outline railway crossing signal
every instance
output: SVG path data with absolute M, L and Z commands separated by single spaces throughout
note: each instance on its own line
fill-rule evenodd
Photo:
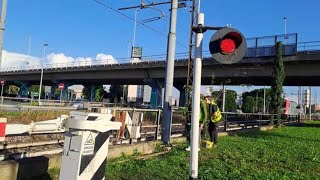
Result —
M 191 149 L 190 158 L 190 179 L 198 179 L 198 159 L 199 137 L 199 132 L 200 94 L 201 81 L 202 65 L 202 49 L 203 33 L 209 30 L 218 30 L 211 38 L 209 45 L 209 49 L 213 59 L 223 64 L 231 64 L 235 63 L 239 61 L 245 56 L 247 48 L 246 40 L 242 34 L 242 33 L 235 29 L 224 27 L 220 27 L 204 26 L 204 13 L 198 13 L 198 25 L 192 27 L 192 30 L 197 33 L 196 37 L 195 50 L 194 70 L 192 96 L 191 131 L 191 136 L 190 145 Z
M 209 45 L 209 49 L 213 59 L 223 64 L 231 64 L 235 63 L 239 61 L 244 57 L 246 53 L 247 47 L 246 39 L 245 38 L 241 32 L 235 29 L 226 27 L 219 30 L 212 36 Z

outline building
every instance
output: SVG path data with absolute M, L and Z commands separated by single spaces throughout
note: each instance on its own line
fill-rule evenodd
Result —
M 311 107 L 312 112 L 319 112 L 320 110 L 320 105 L 314 105 L 314 103 Z
M 81 99 L 83 94 L 83 93 L 82 89 L 69 89 L 70 96 L 70 100 Z

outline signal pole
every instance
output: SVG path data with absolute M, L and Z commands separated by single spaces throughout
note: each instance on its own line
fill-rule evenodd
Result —
M 200 102 L 200 91 L 201 83 L 202 61 L 202 49 L 203 33 L 202 31 L 198 31 L 196 37 L 195 51 L 194 70 L 193 83 L 192 98 L 193 96 L 192 103 L 191 128 L 191 152 L 190 157 L 191 155 L 190 161 L 191 159 L 190 172 L 190 179 L 198 179 L 198 158 L 199 136 L 199 124 Z M 198 26 L 203 26 L 204 24 L 204 14 L 199 12 L 198 17 Z
M 199 124 L 200 102 L 201 70 L 202 72 L 202 53 L 203 33 L 209 30 L 216 30 L 217 32 L 211 37 L 209 45 L 209 49 L 212 56 L 214 60 L 220 63 L 225 64 L 232 64 L 241 60 L 244 56 L 246 52 L 247 48 L 246 40 L 245 39 L 241 32 L 235 29 L 222 27 L 204 26 L 204 13 L 198 13 L 198 21 L 197 26 L 192 28 L 197 34 L 196 36 L 195 51 L 194 69 L 192 99 L 191 127 L 190 138 L 191 136 L 190 171 L 190 179 L 198 179 L 198 158 L 199 136 Z
M 0 23 L 0 71 L 2 71 L 2 59 L 3 43 L 3 39 L 5 28 L 6 11 L 7 7 L 7 0 L 2 0 L 1 10 Z

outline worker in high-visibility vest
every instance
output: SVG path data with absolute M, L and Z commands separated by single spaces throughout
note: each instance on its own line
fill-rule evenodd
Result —
M 222 119 L 222 115 L 219 109 L 219 108 L 213 99 L 209 96 L 205 97 L 208 109 L 208 118 L 209 122 L 208 129 L 210 137 L 210 141 L 205 141 L 206 143 L 206 147 L 208 148 L 217 147 L 218 139 L 218 128 Z
M 208 108 L 206 100 L 204 96 L 202 94 L 200 97 L 200 106 L 199 123 L 199 149 L 200 151 L 201 134 L 203 127 L 204 127 L 204 123 L 207 122 L 208 114 L 207 108 Z M 187 122 L 186 133 L 187 140 L 190 144 L 190 139 L 191 121 L 191 103 L 188 108 L 189 110 L 189 122 Z M 190 151 L 190 146 L 185 150 Z

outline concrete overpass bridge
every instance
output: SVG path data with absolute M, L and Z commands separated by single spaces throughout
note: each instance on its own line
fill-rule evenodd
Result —
M 115 60 L 110 60 L 87 62 L 77 62 L 62 64 L 54 64 L 44 66 L 43 85 L 57 86 L 58 83 L 62 82 L 66 85 L 65 87 L 75 84 L 81 84 L 89 88 L 92 93 L 95 86 L 103 84 L 112 84 L 125 85 L 129 84 L 144 85 L 150 85 L 158 95 L 164 84 L 166 63 L 164 55 L 159 57 L 142 59 L 138 62 L 132 62 L 128 59 L 122 59 L 115 62 Z M 204 53 L 202 76 L 202 85 L 213 85 L 222 84 L 237 85 L 245 84 L 256 85 L 270 85 L 274 58 L 274 43 L 283 38 L 283 35 L 267 37 L 267 39 L 271 39 L 273 43 L 259 46 L 259 39 L 264 39 L 266 37 L 258 38 L 248 39 L 248 49 L 246 57 L 237 63 L 229 65 L 224 65 L 216 63 L 208 54 Z M 283 47 L 284 61 L 286 72 L 286 79 L 283 85 L 290 86 L 306 85 L 316 86 L 320 84 L 320 51 L 307 48 L 305 42 L 303 51 L 298 51 L 297 34 L 288 34 Z M 4 79 L 7 83 L 19 85 L 24 93 L 33 84 L 39 84 L 41 70 L 41 66 L 22 69 L 18 67 L 5 69 L 0 73 L 0 79 Z M 177 59 L 175 63 L 174 86 L 180 91 L 183 98 L 183 87 L 186 83 L 187 73 L 187 62 L 186 53 L 181 56 L 177 55 Z M 250 41 L 253 41 L 254 47 L 250 46 Z
M 48 68 L 44 69 L 43 82 L 48 85 L 59 81 L 69 81 L 78 84 L 94 83 L 107 84 L 115 84 L 120 85 L 133 84 L 140 85 L 149 84 L 150 80 L 164 80 L 166 63 L 165 61 L 144 61 L 140 62 L 120 64 L 111 64 L 95 65 L 75 67 L 66 67 Z M 239 85 L 243 84 L 258 85 L 270 85 L 273 65 L 274 57 L 246 58 L 237 63 L 229 65 L 224 65 L 216 63 L 210 56 L 203 59 L 202 80 L 202 85 L 214 85 L 223 83 L 228 81 L 228 85 Z M 310 85 L 315 86 L 320 85 L 320 51 L 314 51 L 306 53 L 298 53 L 297 55 L 285 56 L 284 61 L 286 73 L 286 79 L 283 85 L 290 86 L 305 86 Z M 38 84 L 40 77 L 41 69 L 9 71 L 0 73 L 0 78 L 12 83 L 16 81 L 27 81 L 33 84 Z M 187 59 L 179 59 L 175 61 L 174 85 L 181 86 L 185 85 L 187 76 Z

